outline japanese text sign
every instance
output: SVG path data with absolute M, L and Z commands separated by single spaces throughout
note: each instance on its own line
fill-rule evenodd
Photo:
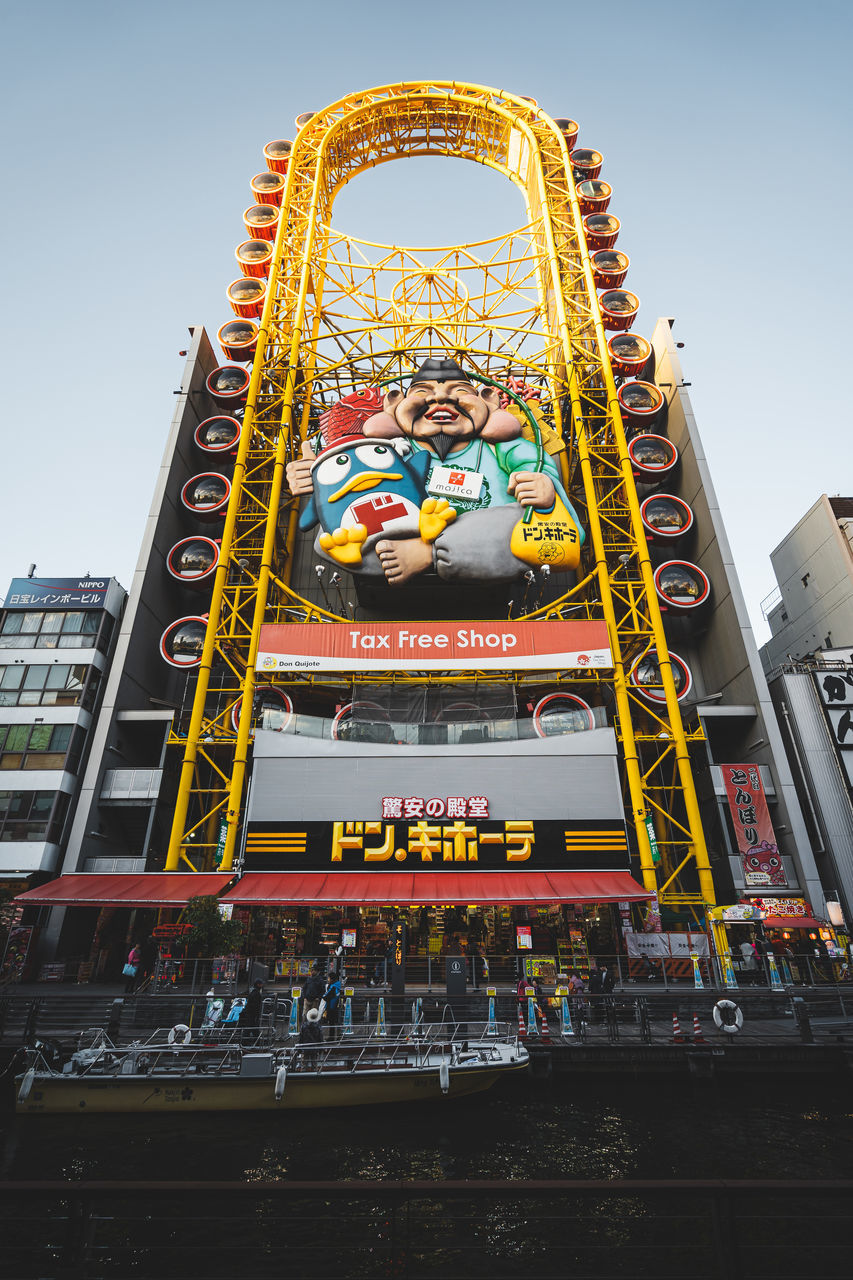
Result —
M 726 789 L 727 798 L 734 827 L 737 846 L 743 865 L 744 881 L 747 886 L 787 886 L 787 879 L 771 822 L 759 768 L 753 764 L 720 766 Z

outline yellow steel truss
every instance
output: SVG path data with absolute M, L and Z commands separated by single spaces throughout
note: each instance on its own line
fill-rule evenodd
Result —
M 512 375 L 537 386 L 566 479 L 583 510 L 589 535 L 580 583 L 541 612 L 551 616 L 604 618 L 609 628 L 616 670 L 584 677 L 607 686 L 623 756 L 626 806 L 633 822 L 645 885 L 673 905 L 714 902 L 713 885 L 690 764 L 690 735 L 683 727 L 565 140 L 552 120 L 527 100 L 485 87 L 437 80 L 384 86 L 342 99 L 307 122 L 294 144 L 212 598 L 209 623 L 191 713 L 174 739 L 184 753 L 166 868 L 208 865 L 218 844 L 223 870 L 232 867 L 243 800 L 255 689 L 254 671 L 262 622 L 339 621 L 337 613 L 299 596 L 290 585 L 298 505 L 285 488 L 284 468 L 316 428 L 318 411 L 342 395 L 409 374 L 427 355 L 463 351 L 474 370 L 501 381 Z M 335 194 L 358 173 L 394 159 L 429 155 L 470 159 L 502 173 L 524 193 L 528 222 L 518 230 L 482 243 L 427 250 L 370 245 L 331 229 Z M 626 675 L 648 650 L 657 654 L 666 702 L 657 715 L 632 691 Z M 661 861 L 655 866 L 647 823 L 651 817 Z M 230 717 L 235 704 L 241 709 L 236 734 Z

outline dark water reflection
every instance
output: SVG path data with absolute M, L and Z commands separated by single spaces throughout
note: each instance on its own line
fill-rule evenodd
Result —
M 842 1079 L 798 1078 L 697 1083 L 666 1077 L 577 1077 L 543 1083 L 526 1079 L 505 1083 L 480 1097 L 419 1107 L 357 1108 L 350 1110 L 183 1116 L 19 1117 L 4 1113 L 0 1130 L 0 1177 L 7 1179 L 214 1179 L 235 1180 L 604 1178 L 827 1178 L 852 1176 L 853 1098 Z

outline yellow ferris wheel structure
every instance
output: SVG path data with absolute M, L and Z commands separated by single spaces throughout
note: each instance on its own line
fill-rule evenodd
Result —
M 245 798 L 256 684 L 255 669 L 262 623 L 335 624 L 350 618 L 295 591 L 292 580 L 298 501 L 288 490 L 284 470 L 299 454 L 331 400 L 408 376 L 424 358 L 464 353 L 470 368 L 485 378 L 524 387 L 534 396 L 548 451 L 555 455 L 588 533 L 576 584 L 550 603 L 516 616 L 587 617 L 607 622 L 615 667 L 582 673 L 605 696 L 620 745 L 626 818 L 634 830 L 644 884 L 664 903 L 695 909 L 716 900 L 691 766 L 690 747 L 702 731 L 685 732 L 637 497 L 566 135 L 532 100 L 483 86 L 443 80 L 391 84 L 348 96 L 306 119 L 291 148 L 275 244 L 192 707 L 171 743 L 183 756 L 166 869 L 233 868 Z M 489 241 L 426 250 L 372 245 L 331 228 L 335 196 L 356 175 L 383 163 L 419 155 L 468 159 L 501 173 L 523 193 L 526 225 Z M 657 660 L 662 688 L 659 710 L 652 710 L 627 677 L 647 653 Z

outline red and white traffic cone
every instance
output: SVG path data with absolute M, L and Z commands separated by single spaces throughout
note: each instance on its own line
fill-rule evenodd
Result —
M 702 1044 L 706 1043 L 702 1029 L 699 1021 L 698 1014 L 694 1012 L 693 1017 L 693 1042 Z
M 681 1031 L 677 1014 L 673 1013 L 672 1017 L 673 1019 L 673 1041 L 677 1043 L 684 1043 L 684 1037 Z
M 527 1037 L 527 1028 L 521 1004 L 519 1001 L 518 1008 L 518 1037 L 524 1039 Z
M 541 1022 L 541 1039 L 544 1041 L 551 1041 L 550 1030 L 545 1011 L 540 1008 L 539 1010 Z

